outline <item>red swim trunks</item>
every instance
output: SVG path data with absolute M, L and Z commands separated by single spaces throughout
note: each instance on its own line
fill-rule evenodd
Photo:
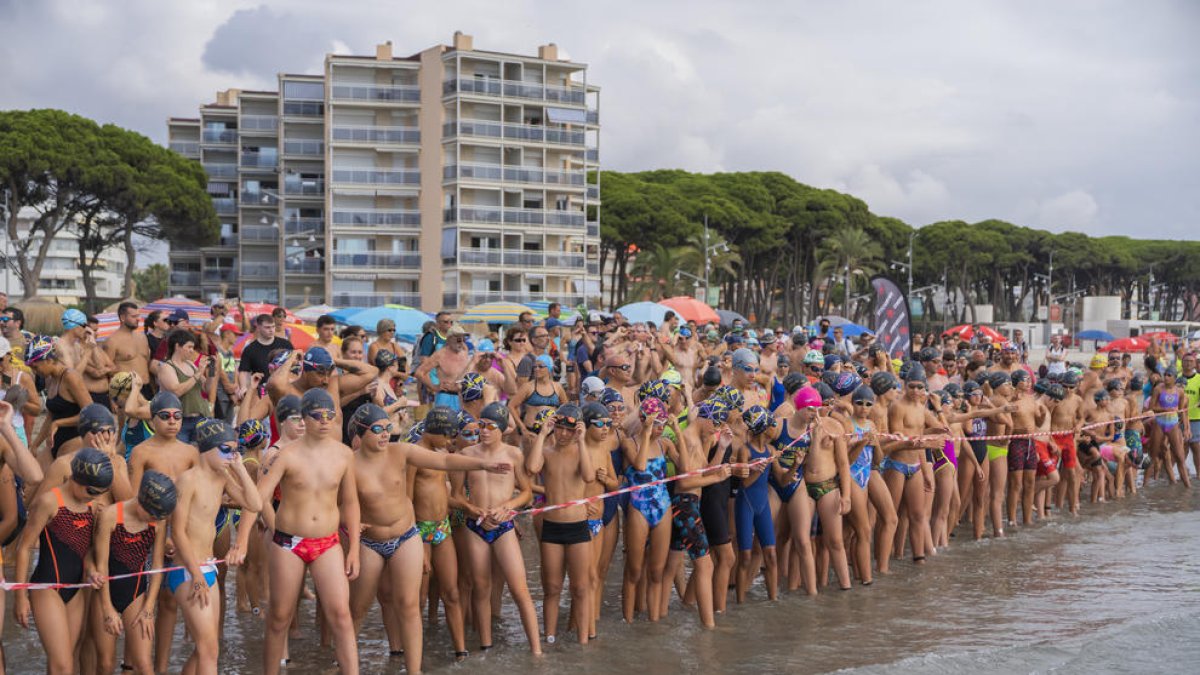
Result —
M 1078 467 L 1077 453 L 1075 444 L 1073 434 L 1058 434 L 1052 436 L 1061 453 L 1062 465 L 1062 469 L 1074 469 Z
M 339 535 L 336 531 L 329 536 L 317 538 L 308 538 L 296 536 L 276 530 L 272 539 L 273 543 L 292 552 L 306 564 L 310 564 L 327 551 L 339 544 Z
M 1056 470 L 1058 464 L 1056 459 L 1053 455 L 1047 442 L 1039 440 L 1035 441 L 1035 447 L 1038 459 L 1036 474 L 1039 477 L 1048 476 Z

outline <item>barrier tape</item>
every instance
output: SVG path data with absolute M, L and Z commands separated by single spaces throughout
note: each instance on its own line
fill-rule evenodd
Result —
M 0 581 L 0 591 L 19 590 L 47 590 L 70 589 L 85 589 L 94 587 L 92 583 L 76 583 L 72 584 L 41 582 L 14 582 Z M 110 576 L 104 578 L 105 583 L 117 580 L 167 573 L 173 571 L 186 569 L 184 565 L 175 566 Z M 211 559 L 201 564 L 202 567 L 212 565 L 223 564 L 225 560 Z

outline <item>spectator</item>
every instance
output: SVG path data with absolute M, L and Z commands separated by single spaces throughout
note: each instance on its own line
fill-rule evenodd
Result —
M 248 342 L 243 350 L 240 362 L 238 366 L 238 390 L 236 395 L 240 398 L 245 395 L 248 388 L 251 375 L 255 373 L 261 374 L 265 381 L 269 373 L 270 354 L 276 350 L 294 350 L 292 343 L 283 337 L 276 337 L 276 322 L 271 314 L 260 314 L 255 321 L 256 330 L 254 339 Z

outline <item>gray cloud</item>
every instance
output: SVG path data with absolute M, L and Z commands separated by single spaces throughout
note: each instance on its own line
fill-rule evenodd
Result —
M 273 87 L 276 72 L 313 72 L 330 49 L 369 53 L 376 42 L 391 39 L 402 54 L 448 40 L 456 28 L 474 35 L 478 48 L 531 54 L 549 40 L 590 66 L 589 79 L 602 86 L 602 159 L 607 168 L 622 170 L 675 167 L 698 171 L 781 170 L 806 183 L 854 192 L 879 212 L 919 225 L 947 218 L 1000 218 L 1031 226 L 1112 234 L 1194 237 L 1200 222 L 1200 175 L 1193 151 L 1200 146 L 1200 57 L 1192 36 L 1200 21 L 1200 5 L 1186 0 L 1130 4 L 1118 0 L 1054 2 L 793 3 L 645 2 L 568 3 L 494 2 L 419 3 L 299 1 L 168 3 L 140 0 L 119 3 L 48 1 L 37 3 L 0 3 L 0 107 L 53 106 L 129 126 L 162 141 L 166 116 L 192 113 L 218 89 Z

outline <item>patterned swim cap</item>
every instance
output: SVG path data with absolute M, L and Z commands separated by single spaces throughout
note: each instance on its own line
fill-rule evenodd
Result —
M 251 418 L 245 421 L 238 427 L 238 444 L 242 449 L 247 450 L 252 449 L 270 438 L 270 434 L 260 420 Z
M 484 388 L 486 381 L 482 375 L 476 372 L 468 372 L 463 377 L 461 384 L 461 394 L 463 402 L 469 402 L 482 399 L 484 394 Z
M 641 402 L 640 410 L 642 417 L 647 420 L 653 418 L 658 420 L 664 422 L 669 418 L 669 414 L 662 400 L 654 397 L 649 397 Z

